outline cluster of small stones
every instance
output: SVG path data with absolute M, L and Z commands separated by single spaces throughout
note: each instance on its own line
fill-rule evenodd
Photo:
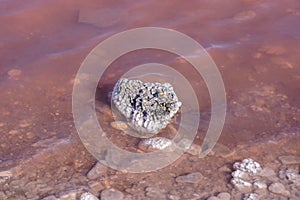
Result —
M 140 149 L 146 152 L 149 152 L 157 150 L 162 150 L 167 148 L 172 145 L 172 140 L 168 139 L 169 138 L 159 137 L 152 137 L 154 138 L 149 138 L 143 139 L 140 141 L 138 145 L 139 149 Z
M 0 191 L 0 199 L 18 199 L 23 200 L 27 199 L 32 200 L 38 199 L 47 200 L 103 200 L 108 200 L 112 199 L 117 200 L 142 199 L 165 199 L 169 200 L 194 199 L 189 197 L 185 198 L 184 195 L 192 195 L 196 199 L 203 199 L 204 196 L 192 190 L 188 192 L 184 190 L 178 193 L 172 190 L 168 192 L 161 190 L 153 185 L 149 185 L 142 191 L 137 191 L 133 189 L 131 192 L 129 187 L 123 192 L 104 184 L 103 178 L 107 175 L 108 171 L 107 167 L 98 162 L 89 171 L 86 175 L 74 174 L 69 182 L 74 184 L 73 180 L 79 181 L 82 185 L 78 187 L 65 189 L 58 188 L 51 184 L 47 184 L 38 180 L 28 182 L 22 179 L 18 180 L 12 179 L 15 175 L 16 171 L 12 170 L 0 171 L 0 186 L 7 189 Z M 273 169 L 267 167 L 263 167 L 257 162 L 249 158 L 233 164 L 234 171 L 232 173 L 232 178 L 231 182 L 235 188 L 227 191 L 222 190 L 215 192 L 213 196 L 205 196 L 205 200 L 227 200 L 232 199 L 251 200 L 268 199 L 266 200 L 281 199 L 289 199 L 294 200 L 299 199 L 300 177 L 298 167 L 300 163 L 298 156 L 282 156 L 278 159 L 283 163 L 277 174 Z M 199 184 L 207 184 L 208 177 L 197 171 L 184 173 L 174 176 L 174 181 L 176 185 L 181 187 L 188 186 L 198 187 Z M 13 190 L 17 190 L 22 184 L 27 190 L 19 194 L 13 193 Z M 64 193 L 56 193 L 57 188 Z M 64 182 L 61 187 L 66 187 Z
M 240 192 L 251 192 L 252 190 L 254 178 L 254 175 L 258 174 L 262 169 L 259 163 L 256 162 L 251 159 L 245 159 L 241 162 L 238 162 L 234 163 L 233 167 L 235 170 L 232 174 L 233 180 L 232 178 L 231 182 Z
M 263 168 L 261 166 L 258 162 L 253 161 L 253 160 L 249 158 L 242 161 L 234 163 L 233 168 L 236 170 L 232 172 L 232 177 L 231 182 L 234 186 L 242 194 L 244 200 L 274 199 L 280 198 L 293 199 L 292 197 L 296 195 L 295 191 L 299 191 L 300 181 L 300 175 L 298 171 L 288 168 L 284 170 L 279 171 L 279 177 L 273 169 L 267 167 Z M 282 158 L 283 161 L 286 158 Z
M 167 126 L 171 119 L 177 112 L 181 105 L 181 103 L 175 93 L 171 84 L 167 83 L 162 84 L 160 83 L 144 83 L 139 80 L 131 80 L 124 78 L 119 80 L 116 84 L 112 93 L 112 100 L 116 107 L 120 112 L 128 121 L 130 126 L 137 131 L 142 134 L 154 134 L 159 132 L 159 131 Z

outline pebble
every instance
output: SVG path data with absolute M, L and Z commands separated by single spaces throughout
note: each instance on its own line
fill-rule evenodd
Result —
M 28 127 L 32 124 L 31 123 L 25 120 L 22 120 L 21 122 L 20 120 L 19 127 L 24 128 Z
M 10 170 L 5 170 L 7 171 L 0 171 L 0 178 L 5 177 L 10 178 L 14 175 L 13 174 Z
M 262 169 L 258 174 L 259 176 L 266 177 L 271 177 L 276 176 L 276 174 L 274 170 L 270 168 L 266 167 Z
M 77 198 L 76 199 L 77 193 L 76 191 L 70 191 L 66 194 L 64 194 L 59 197 L 59 200 L 76 200 Z
M 122 200 L 124 198 L 124 194 L 118 190 L 111 188 L 109 189 L 103 190 L 101 193 L 101 200 Z
M 126 123 L 122 121 L 112 121 L 114 122 L 110 122 L 112 123 L 110 124 L 113 129 L 114 127 L 114 129 L 123 131 L 128 130 L 129 127 L 128 127 L 127 123 Z
M 269 191 L 275 194 L 279 194 L 285 196 L 290 196 L 290 192 L 287 190 L 286 189 L 284 185 L 282 183 L 276 182 L 277 183 L 272 183 L 268 188 Z
M 86 192 L 82 194 L 80 198 L 80 200 L 99 200 L 97 197 L 92 194 L 88 192 Z
M 282 58 L 274 57 L 275 58 L 271 58 L 271 62 L 275 64 L 284 69 L 293 69 L 294 67 L 294 65 L 290 62 Z
M 51 195 L 49 196 L 45 197 L 41 200 L 57 200 L 57 198 L 53 195 Z
M 296 164 L 300 164 L 300 156 L 296 156 L 291 155 L 287 156 L 280 156 L 279 159 L 282 163 L 282 164 L 289 165 Z
M 30 200 L 29 199 L 31 200 L 33 199 L 37 199 L 40 197 L 35 193 L 37 192 L 25 192 L 25 195 L 26 199 Z
M 262 54 L 262 53 L 257 52 L 253 54 L 253 58 L 257 59 L 261 58 Z
M 9 76 L 9 78 L 15 78 L 21 75 L 22 73 L 22 71 L 18 69 L 12 69 L 7 72 L 7 73 Z
M 140 149 L 144 151 L 148 151 L 161 150 L 165 149 L 170 146 L 171 146 L 172 142 L 172 140 L 162 137 L 155 137 L 153 138 L 149 138 L 143 139 L 139 142 L 138 147 Z
M 138 197 L 128 194 L 122 199 L 125 200 L 129 200 L 140 199 L 142 198 L 136 198 Z
M 266 189 L 267 187 L 267 185 L 263 182 L 257 181 L 253 183 L 254 188 L 257 189 Z
M 232 173 L 233 178 L 244 179 L 242 180 L 250 181 L 252 178 L 249 173 L 239 170 L 237 170 L 233 172 Z
M 13 175 L 11 171 L 9 170 L 5 170 L 7 171 L 0 171 L 0 184 L 4 183 L 10 179 Z
M 243 199 L 244 200 L 259 200 L 259 195 L 255 193 L 249 193 L 245 195 Z
M 231 170 L 229 166 L 225 165 L 221 167 L 218 169 L 218 171 L 223 173 L 227 173 L 231 172 Z
M 169 194 L 167 194 L 167 199 L 170 200 L 180 200 L 180 197 L 175 195 Z
M 256 17 L 256 13 L 254 11 L 250 10 L 248 11 L 244 11 L 236 14 L 233 18 L 235 20 L 239 21 L 248 20 L 252 19 Z
M 286 51 L 286 49 L 281 46 L 271 45 L 265 45 L 259 49 L 259 51 L 265 53 L 265 54 L 274 55 L 283 55 Z
M 202 180 L 203 176 L 200 172 L 194 172 L 196 173 L 191 173 L 189 174 L 176 177 L 176 179 L 175 179 L 177 183 L 193 183 L 197 184 L 198 183 Z
M 195 156 L 199 155 L 201 148 L 201 146 L 197 144 L 192 144 L 188 150 L 187 149 L 187 153 L 188 153 Z
M 221 200 L 230 200 L 231 196 L 228 192 L 222 192 L 218 194 L 217 197 Z
M 26 136 L 28 139 L 32 139 L 34 137 L 34 133 L 30 132 L 28 132 L 27 131 Z
M 233 178 L 231 181 L 231 182 L 235 187 L 236 189 L 242 193 L 247 193 L 252 191 L 252 183 L 247 181 L 245 181 L 239 178 Z
M 163 195 L 161 191 L 156 188 L 152 187 L 148 187 L 145 189 L 146 193 L 145 193 L 147 197 L 150 197 L 152 199 L 157 199 L 157 200 L 161 199 L 165 199 L 165 195 L 164 194 Z
M 300 175 L 297 171 L 292 169 L 288 169 L 287 171 L 286 169 L 285 175 L 288 180 L 297 186 L 300 186 Z
M 259 163 L 256 162 L 250 158 L 246 159 L 245 158 L 242 162 L 238 162 L 234 163 L 233 168 L 237 170 L 240 170 L 244 172 L 249 173 L 249 175 L 253 175 L 259 173 L 262 169 Z
M 299 16 L 300 14 L 300 9 L 298 8 L 290 8 L 286 10 L 286 12 L 291 14 L 294 15 Z
M 208 200 L 230 200 L 231 196 L 229 193 L 225 192 L 222 192 L 220 193 L 216 196 L 212 196 L 207 199 Z
M 87 174 L 87 178 L 91 180 L 94 179 L 95 179 L 101 176 L 106 174 L 107 170 L 107 167 L 102 164 L 99 162 L 97 162 Z
M 103 115 L 110 116 L 112 114 L 111 109 L 109 106 L 105 105 L 97 105 L 96 103 L 95 108 L 96 112 L 102 113 Z
M 10 130 L 8 133 L 11 135 L 15 135 L 19 133 L 19 131 L 15 130 Z
M 89 191 L 93 194 L 99 194 L 100 191 L 104 189 L 104 187 L 100 181 L 91 181 L 89 182 L 88 183 Z

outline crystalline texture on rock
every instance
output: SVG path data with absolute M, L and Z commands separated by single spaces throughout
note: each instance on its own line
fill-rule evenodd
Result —
M 232 177 L 231 182 L 240 192 L 251 192 L 253 188 L 253 184 L 255 180 L 255 175 L 258 175 L 262 170 L 261 165 L 253 160 L 249 158 L 246 158 L 248 159 L 244 159 L 242 162 L 238 162 L 234 163 L 233 168 L 236 170 L 232 173 Z
M 161 150 L 162 150 L 168 147 L 172 144 L 172 140 L 162 137 L 155 137 L 153 138 L 147 138 L 140 141 L 138 145 L 140 149 L 144 150 L 144 151 Z
M 233 167 L 234 169 L 242 171 L 251 174 L 249 175 L 253 175 L 256 174 L 262 170 L 262 169 L 259 163 L 256 162 L 249 158 L 248 159 L 244 159 L 242 162 L 238 162 L 234 163 Z
M 112 100 L 116 107 L 120 112 L 128 121 L 130 126 L 134 129 L 141 133 L 150 134 L 148 133 L 154 134 L 159 132 L 159 131 L 167 126 L 171 119 L 177 112 L 182 104 L 175 93 L 171 84 L 167 83 L 162 84 L 160 83 L 144 83 L 139 80 L 130 80 L 125 78 L 121 78 L 116 84 L 112 93 Z

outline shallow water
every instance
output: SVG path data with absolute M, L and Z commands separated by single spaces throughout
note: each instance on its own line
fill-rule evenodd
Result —
M 167 2 L 151 1 L 141 1 L 133 3 L 129 1 L 114 2 L 90 0 L 86 1 L 72 0 L 31 0 L 27 1 L 13 0 L 1 0 L 0 5 L 0 89 L 1 96 L 0 105 L 0 170 L 15 166 L 19 162 L 29 159 L 40 150 L 34 144 L 41 140 L 52 138 L 59 140 L 68 138 L 77 141 L 78 137 L 72 120 L 71 99 L 75 75 L 87 54 L 100 42 L 112 35 L 131 28 L 147 26 L 156 26 L 174 29 L 194 38 L 206 49 L 217 65 L 223 78 L 227 95 L 228 107 L 226 122 L 220 140 L 224 144 L 233 147 L 239 144 L 248 144 L 261 138 L 271 138 L 280 132 L 299 128 L 300 86 L 300 47 L 300 9 L 298 0 L 279 1 L 265 0 L 235 0 L 230 3 L 223 1 L 171 1 Z M 166 64 L 176 69 L 189 79 L 193 86 L 200 103 L 201 118 L 197 142 L 202 139 L 207 129 L 210 116 L 210 105 L 209 94 L 203 80 L 188 63 L 175 55 L 157 50 L 143 50 L 136 52 L 132 52 L 117 59 L 106 72 L 100 81 L 97 93 L 100 106 L 109 105 L 108 95 L 116 81 L 125 73 L 134 66 L 145 63 L 154 62 Z M 135 142 L 126 141 L 125 146 Z M 55 145 L 53 151 L 57 148 L 64 145 Z

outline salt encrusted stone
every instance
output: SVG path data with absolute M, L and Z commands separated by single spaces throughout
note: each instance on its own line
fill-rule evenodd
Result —
M 254 180 L 254 176 L 259 174 L 262 170 L 262 169 L 259 163 L 256 162 L 249 158 L 248 159 L 244 159 L 242 162 L 238 162 L 234 163 L 233 168 L 236 170 L 232 173 L 232 177 L 231 182 L 240 192 L 244 193 L 248 193 L 252 191 L 253 187 Z
M 249 158 L 248 159 L 244 159 L 242 162 L 238 162 L 234 163 L 233 168 L 237 170 L 239 170 L 243 172 L 245 172 L 251 175 L 253 175 L 259 173 L 262 169 L 259 163 L 256 162 Z
M 257 181 L 253 183 L 254 188 L 257 189 L 262 189 L 262 190 L 267 188 L 267 184 L 263 182 L 259 181 Z
M 128 121 L 130 126 L 134 129 L 143 134 L 153 134 L 158 133 L 161 129 L 165 128 L 170 121 L 172 117 L 176 114 L 180 107 L 182 103 L 178 99 L 175 93 L 171 84 L 167 83 L 162 84 L 160 83 L 144 83 L 139 80 L 130 80 L 125 78 L 121 78 L 116 84 L 112 93 L 112 100 L 118 110 L 125 116 Z
M 97 197 L 92 194 L 88 192 L 86 192 L 82 194 L 80 198 L 80 200 L 99 200 Z
M 141 150 L 148 151 L 162 150 L 167 148 L 168 147 L 172 145 L 172 140 L 168 139 L 169 138 L 159 137 L 155 137 L 153 138 L 148 138 L 144 139 L 139 142 L 138 146 Z
M 252 183 L 244 180 L 243 179 L 234 177 L 235 178 L 231 179 L 231 183 L 235 186 L 236 190 L 237 188 L 240 192 L 245 193 L 250 192 L 252 189 Z
M 287 169 L 285 173 L 287 179 L 291 182 L 297 186 L 300 186 L 300 174 L 295 170 L 291 169 Z
M 260 199 L 258 194 L 254 193 L 248 193 L 250 194 L 246 194 L 243 199 L 244 200 L 259 200 Z

